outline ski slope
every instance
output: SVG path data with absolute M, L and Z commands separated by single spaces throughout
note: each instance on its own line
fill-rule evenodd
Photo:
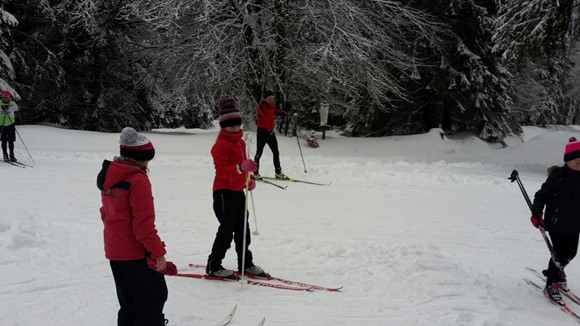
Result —
M 580 127 L 556 126 L 545 129 L 526 126 L 524 136 L 509 138 L 507 148 L 494 147 L 466 133 L 443 137 L 437 129 L 421 135 L 374 138 L 346 138 L 330 131 L 317 149 L 307 147 L 301 138 L 304 165 L 296 139 L 278 135 L 283 171 L 292 178 L 332 184 L 328 187 L 289 182 L 286 191 L 259 182 L 253 194 L 259 236 L 252 236 L 253 261 L 275 276 L 326 286 L 344 286 L 342 292 L 300 292 L 213 281 L 168 277 L 169 297 L 164 310 L 170 326 L 213 325 L 227 315 L 235 304 L 239 307 L 230 325 L 256 325 L 266 316 L 265 325 L 471 325 L 570 325 L 576 323 L 523 281 L 522 277 L 534 277 L 524 267 L 545 268 L 550 255 L 538 231 L 529 224 L 529 211 L 517 185 L 507 180 L 514 168 L 518 169 L 522 182 L 532 197 L 545 179 L 547 166 L 561 164 L 565 145 L 570 136 L 580 137 Z M 19 168 L 0 163 L 0 249 L 0 326 L 115 325 L 118 306 L 111 272 L 103 251 L 102 226 L 99 215 L 100 195 L 94 182 L 103 160 L 118 155 L 118 133 L 103 133 L 24 125 L 17 128 L 35 162 L 34 168 Z M 159 234 L 168 247 L 167 259 L 173 261 L 182 272 L 193 272 L 188 263 L 205 264 L 218 226 L 212 207 L 213 162 L 209 153 L 218 131 L 176 129 L 146 133 L 156 147 L 156 156 L 149 166 L 155 201 Z M 569 286 L 580 293 L 580 263 L 577 258 L 567 268 Z M 272 154 L 266 147 L 262 161 L 262 175 L 273 175 Z M 18 138 L 17 157 L 25 163 L 33 163 Z M 235 267 L 235 252 L 231 248 L 223 265 Z M 253 213 L 249 220 L 252 231 L 256 226 Z M 579 313 L 580 306 L 569 305 Z M 256 145 L 249 143 L 253 154 Z

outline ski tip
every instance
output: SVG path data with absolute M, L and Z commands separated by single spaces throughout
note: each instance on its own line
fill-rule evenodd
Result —
M 265 318 L 264 316 L 258 325 L 259 326 L 263 326 L 265 323 L 266 316 Z
M 229 324 L 233 318 L 235 313 L 237 309 L 237 304 L 236 304 L 231 311 L 225 318 L 225 319 L 220 322 L 214 326 L 225 326 Z

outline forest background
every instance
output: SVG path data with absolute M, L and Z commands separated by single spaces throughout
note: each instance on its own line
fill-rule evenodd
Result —
M 255 118 L 255 108 L 267 88 L 277 93 L 278 105 L 296 117 L 303 128 L 319 128 L 320 102 L 330 103 L 330 126 L 352 136 L 378 136 L 419 133 L 437 126 L 450 133 L 465 130 L 474 131 L 481 139 L 502 144 L 507 136 L 521 133 L 522 125 L 577 124 L 579 120 L 580 77 L 578 73 L 579 0 L 324 0 L 0 0 L 0 88 L 11 90 L 21 109 L 18 119 L 21 124 L 51 123 L 74 129 L 98 131 L 118 131 L 129 125 L 141 130 L 156 128 L 208 128 L 216 116 L 216 99 L 224 94 L 237 96 L 248 123 Z

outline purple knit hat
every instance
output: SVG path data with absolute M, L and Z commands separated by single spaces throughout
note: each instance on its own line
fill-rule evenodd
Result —
M 219 100 L 219 106 L 220 112 L 219 121 L 220 127 L 224 128 L 229 126 L 242 125 L 242 116 L 239 110 L 236 99 L 231 96 L 221 96 Z

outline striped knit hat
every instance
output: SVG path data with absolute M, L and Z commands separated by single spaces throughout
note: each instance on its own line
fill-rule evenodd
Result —
M 576 159 L 576 158 L 580 158 L 580 141 L 576 141 L 578 140 L 574 137 L 571 137 L 568 144 L 566 145 L 565 149 L 564 160 L 565 162 Z
M 230 96 L 222 96 L 219 100 L 219 106 L 220 112 L 219 121 L 220 127 L 224 128 L 229 126 L 242 125 L 242 116 L 237 105 L 237 102 L 235 98 Z
M 125 127 L 122 131 L 120 137 L 120 154 L 125 157 L 133 159 L 137 161 L 148 161 L 153 159 L 155 155 L 155 150 L 152 143 L 145 136 L 138 134 L 136 130 L 130 127 Z

